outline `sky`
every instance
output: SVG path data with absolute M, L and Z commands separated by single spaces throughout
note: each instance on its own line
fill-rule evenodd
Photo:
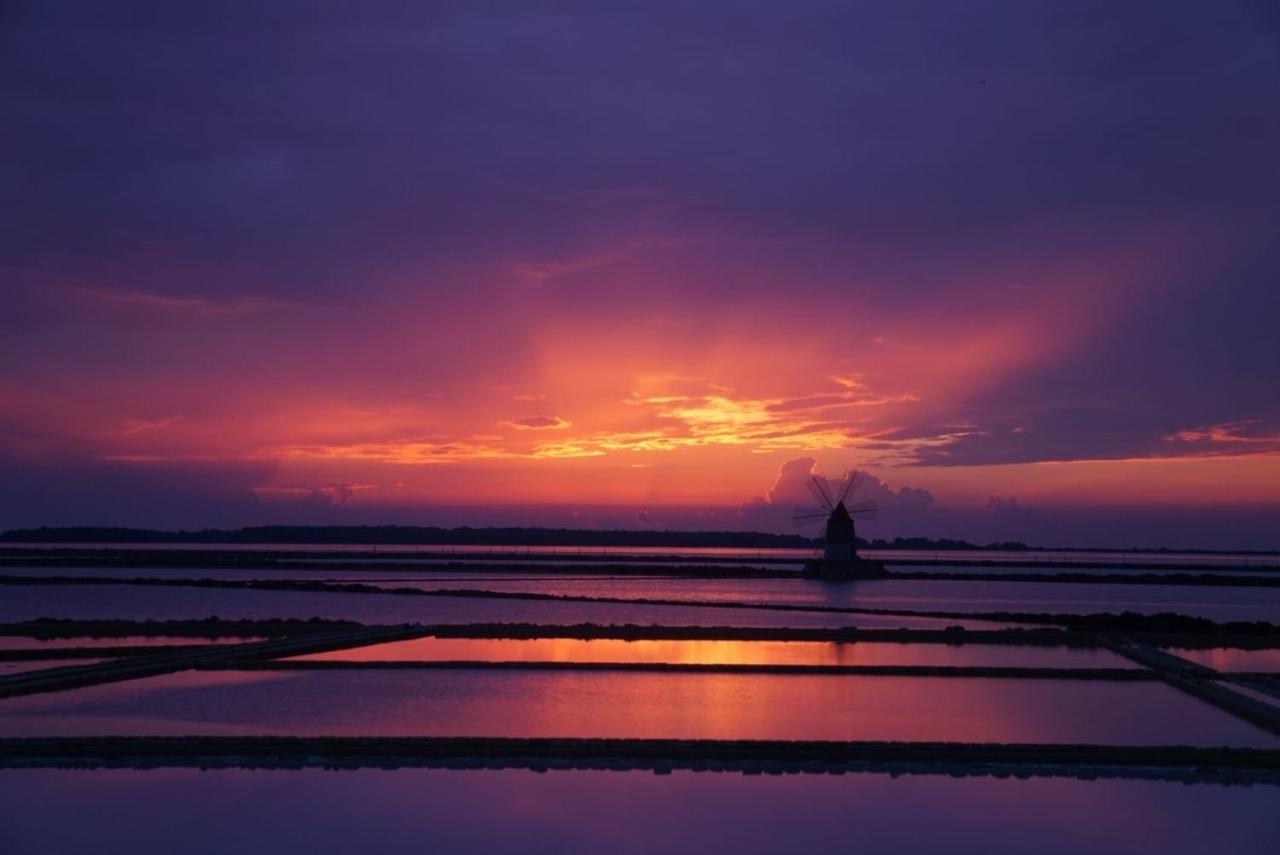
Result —
M 6 2 L 0 11 L 0 528 L 42 525 L 219 526 L 277 523 L 505 524 L 786 531 L 804 479 L 864 469 L 881 515 L 862 535 L 1014 539 L 1046 545 L 1280 549 L 1280 13 L 1268 2 L 580 2 L 144 3 Z

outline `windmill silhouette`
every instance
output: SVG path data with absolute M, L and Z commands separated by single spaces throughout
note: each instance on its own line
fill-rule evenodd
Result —
M 873 500 L 853 501 L 858 491 L 866 482 L 866 474 L 850 469 L 841 480 L 833 485 L 813 474 L 805 485 L 820 507 L 797 508 L 793 513 L 793 525 L 798 528 L 817 524 L 825 520 L 824 545 L 823 558 L 806 566 L 806 572 L 829 578 L 842 578 L 882 575 L 885 569 L 878 562 L 866 561 L 857 555 L 855 520 L 877 520 L 879 508 Z

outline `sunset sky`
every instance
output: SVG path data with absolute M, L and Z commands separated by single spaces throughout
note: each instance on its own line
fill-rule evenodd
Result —
M 6 3 L 0 14 L 0 188 L 0 529 L 36 525 L 228 526 L 270 523 L 514 524 L 784 530 L 806 474 L 868 469 L 882 518 L 861 533 L 1022 540 L 1048 545 L 1280 548 L 1280 16 L 1268 2 L 972 2 L 474 3 Z

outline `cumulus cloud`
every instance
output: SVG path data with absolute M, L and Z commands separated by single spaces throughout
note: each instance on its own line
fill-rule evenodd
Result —
M 374 489 L 376 485 L 345 482 L 330 482 L 310 487 L 300 486 L 260 486 L 255 488 L 255 493 L 265 499 L 290 502 L 300 502 L 322 507 L 333 507 L 345 505 L 360 491 Z
M 816 503 L 808 485 L 816 479 L 829 496 L 838 493 L 844 482 L 843 476 L 831 476 L 817 471 L 817 461 L 810 456 L 785 461 L 780 467 L 774 483 L 764 495 L 750 498 L 740 505 L 740 516 L 748 525 L 766 530 L 785 531 L 792 529 L 791 515 L 796 507 L 813 507 Z M 852 498 L 857 501 L 871 500 L 878 506 L 885 530 L 869 533 L 877 537 L 892 536 L 911 531 L 923 523 L 932 512 L 936 500 L 928 489 L 906 486 L 895 489 L 874 475 L 863 473 Z
M 802 457 L 785 462 L 780 468 L 774 484 L 767 493 L 768 504 L 808 503 L 812 502 L 807 485 L 814 474 L 816 462 L 813 457 Z

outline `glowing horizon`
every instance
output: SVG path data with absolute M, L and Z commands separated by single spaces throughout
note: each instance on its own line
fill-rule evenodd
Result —
M 530 509 L 527 519 L 655 518 L 677 527 L 780 525 L 760 509 L 787 472 L 867 469 L 887 496 L 886 534 L 1054 537 L 1057 512 L 1064 544 L 1112 540 L 1108 509 L 1135 509 L 1144 541 L 1186 542 L 1189 514 L 1245 508 L 1250 521 L 1196 533 L 1196 543 L 1280 547 L 1280 358 L 1274 341 L 1278 187 L 1269 152 L 1280 146 L 1280 124 L 1265 109 L 1277 60 L 1244 11 L 1223 12 L 1208 28 L 1191 12 L 1170 12 L 1162 27 L 1192 26 L 1202 42 L 1190 72 L 1172 37 L 1134 70 L 1111 40 L 1010 19 L 959 55 L 889 12 L 849 43 L 791 20 L 770 23 L 782 63 L 754 52 L 754 28 L 634 30 L 606 12 L 551 22 L 534 13 L 481 19 L 461 10 L 379 23 L 357 38 L 339 21 L 261 21 L 261 39 L 241 48 L 272 108 L 225 89 L 228 41 L 207 38 L 198 22 L 162 33 L 122 30 L 142 59 L 131 73 L 112 62 L 111 31 L 38 14 L 15 30 L 19 39 L 61 32 L 68 46 L 33 64 L 29 101 L 19 111 L 18 220 L 4 255 L 7 307 L 0 387 L 0 460 L 11 477 L 0 526 L 113 523 L 163 526 L 436 519 L 444 508 Z M 112 105 L 113 122 L 52 123 L 63 86 Z M 334 88 L 327 50 L 354 70 L 353 90 Z M 419 61 L 429 54 L 460 88 L 441 92 Z M 1206 86 L 1179 88 L 1150 69 L 1201 76 Z M 177 73 L 155 58 L 178 48 L 190 63 Z M 277 46 L 302 34 L 293 63 L 281 66 Z M 1117 32 L 1145 32 L 1151 21 L 1119 15 Z M 580 36 L 567 44 L 543 39 L 569 21 Z M 1046 99 L 1061 105 L 1054 122 L 1031 119 Z M 193 114 L 146 112 L 180 97 Z M 1070 43 L 1073 74 L 1051 57 Z M 511 39 L 528 54 L 495 51 Z

